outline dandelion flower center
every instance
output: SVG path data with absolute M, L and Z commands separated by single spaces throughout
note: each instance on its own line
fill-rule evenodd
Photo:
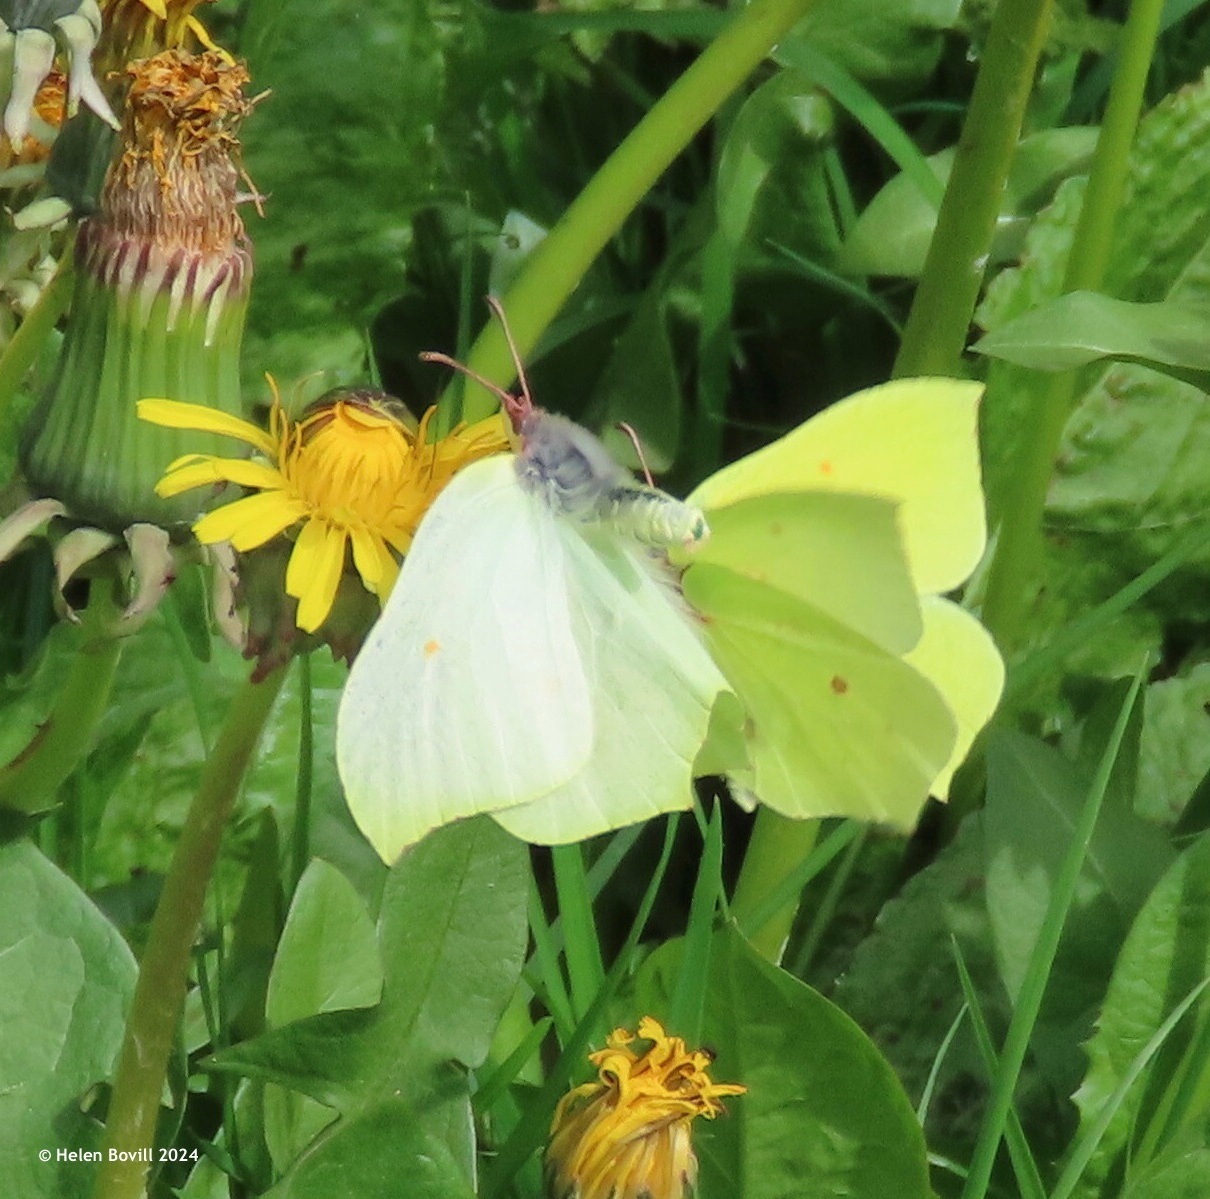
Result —
M 415 467 L 413 439 L 395 418 L 360 402 L 339 401 L 331 407 L 302 420 L 284 446 L 280 468 L 294 491 L 313 514 L 348 527 L 359 525 L 386 531 L 395 523 L 391 514 Z

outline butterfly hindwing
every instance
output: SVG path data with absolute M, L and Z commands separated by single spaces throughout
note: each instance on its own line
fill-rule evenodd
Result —
M 685 595 L 705 618 L 711 652 L 744 704 L 748 768 L 734 773 L 765 804 L 794 819 L 842 815 L 912 827 L 933 782 L 948 762 L 956 739 L 955 722 L 939 692 L 921 674 L 899 658 L 798 599 L 715 566 L 695 566 L 685 577 Z
M 499 823 L 519 837 L 545 844 L 577 840 L 691 805 L 693 762 L 706 735 L 712 707 L 726 684 L 701 641 L 692 618 L 662 565 L 637 545 L 602 528 L 580 530 L 563 521 L 559 530 L 564 543 L 574 638 L 592 693 L 594 742 L 592 754 L 582 770 L 541 799 L 493 814 Z

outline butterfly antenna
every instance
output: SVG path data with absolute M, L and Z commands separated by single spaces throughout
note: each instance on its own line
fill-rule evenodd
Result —
M 519 402 L 513 399 L 519 410 L 518 415 L 514 416 L 515 422 L 532 412 L 534 407 L 530 388 L 524 365 L 501 301 L 496 297 L 489 294 L 486 298 L 489 307 L 499 321 L 511 354 L 521 391 Z
M 626 422 L 618 422 L 616 427 L 627 435 L 631 442 L 639 459 L 648 486 L 654 486 L 653 476 L 648 466 L 639 436 L 633 426 Z
M 441 352 L 423 351 L 418 356 L 423 361 L 445 365 L 464 375 L 497 397 L 505 408 L 511 415 L 518 402 L 517 397 L 489 379 L 449 356 Z

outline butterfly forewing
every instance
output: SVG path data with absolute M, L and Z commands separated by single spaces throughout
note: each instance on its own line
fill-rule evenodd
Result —
M 353 817 L 387 862 L 431 829 L 455 819 L 524 803 L 551 791 L 581 768 L 592 749 L 592 708 L 588 683 L 573 636 L 563 549 L 540 498 L 519 487 L 513 458 L 502 457 L 470 465 L 451 482 L 423 521 L 388 604 L 353 666 L 339 712 L 337 743 L 339 767 Z

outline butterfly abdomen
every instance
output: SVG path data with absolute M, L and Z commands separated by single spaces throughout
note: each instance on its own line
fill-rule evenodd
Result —
M 520 427 L 523 449 L 516 465 L 523 485 L 541 495 L 556 514 L 581 523 L 602 524 L 649 547 L 663 549 L 700 542 L 709 534 L 702 512 L 653 487 L 637 483 L 624 468 L 617 464 L 599 439 L 589 431 L 563 417 L 535 410 Z
M 660 549 L 697 544 L 705 539 L 710 533 L 702 511 L 655 488 L 634 483 L 609 489 L 599 500 L 599 518 L 622 534 L 627 535 L 645 545 Z

